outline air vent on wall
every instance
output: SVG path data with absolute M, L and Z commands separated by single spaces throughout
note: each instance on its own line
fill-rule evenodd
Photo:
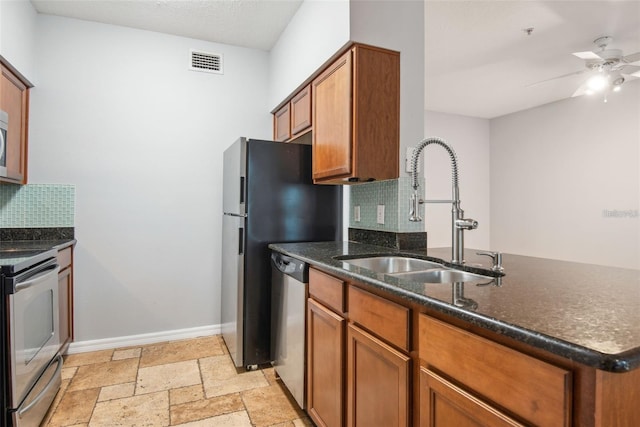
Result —
M 223 74 L 223 56 L 220 54 L 204 52 L 191 49 L 190 52 L 190 64 L 189 69 L 195 71 L 199 71 L 219 74 Z

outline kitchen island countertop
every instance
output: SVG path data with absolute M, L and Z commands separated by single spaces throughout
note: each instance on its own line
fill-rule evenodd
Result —
M 453 304 L 453 284 L 419 283 L 399 280 L 395 277 L 347 264 L 336 258 L 365 255 L 400 254 L 438 261 L 450 260 L 450 248 L 442 248 L 414 251 L 398 251 L 390 248 L 351 242 L 315 242 L 311 243 L 277 243 L 269 245 L 271 249 L 302 260 L 327 272 L 348 280 L 356 280 L 410 301 L 563 357 L 599 369 L 612 372 L 623 372 L 640 368 L 640 270 L 618 268 L 526 256 L 503 254 L 504 275 L 499 282 L 464 283 L 464 297 L 476 303 L 477 307 L 460 307 Z M 475 255 L 475 250 L 465 250 L 466 267 L 490 269 L 491 261 L 488 257 Z

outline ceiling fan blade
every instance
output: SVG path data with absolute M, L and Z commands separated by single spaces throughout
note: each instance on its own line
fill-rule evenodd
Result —
M 582 74 L 590 70 L 583 69 L 585 70 L 582 70 L 558 76 L 548 79 L 532 83 L 527 85 L 526 87 L 529 87 L 544 83 L 555 80 L 571 76 Z
M 640 66 L 636 65 L 624 65 L 619 69 L 622 74 L 627 74 L 632 75 L 638 72 L 640 72 Z
M 630 64 L 635 62 L 639 62 L 640 60 L 640 52 L 636 52 L 636 53 L 628 55 L 623 57 L 623 61 Z
M 601 59 L 601 57 L 595 53 L 590 51 L 586 51 L 584 52 L 577 52 L 571 53 L 575 56 L 582 59 L 587 60 L 597 60 Z
M 582 83 L 572 95 L 572 97 L 582 96 L 582 95 L 586 94 L 588 87 L 587 81 L 586 81 Z

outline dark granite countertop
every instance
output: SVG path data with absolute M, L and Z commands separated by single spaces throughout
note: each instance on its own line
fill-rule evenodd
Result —
M 415 251 L 399 251 L 388 248 L 351 242 L 273 243 L 269 248 L 305 261 L 335 275 L 360 281 L 412 302 L 417 303 L 555 354 L 601 370 L 623 373 L 640 367 L 640 270 L 618 268 L 507 254 L 503 254 L 504 275 L 499 286 L 477 282 L 466 282 L 463 287 L 464 297 L 476 303 L 477 307 L 466 308 L 453 305 L 454 285 L 410 282 L 362 268 L 347 265 L 334 257 L 401 253 L 421 258 L 441 261 L 450 259 L 450 249 L 444 248 Z M 465 257 L 468 267 L 490 268 L 490 258 L 475 255 L 475 250 L 466 250 Z M 459 284 L 456 292 L 461 292 Z

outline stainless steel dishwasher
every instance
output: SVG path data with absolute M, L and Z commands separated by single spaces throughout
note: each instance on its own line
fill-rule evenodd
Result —
M 308 292 L 308 265 L 302 261 L 273 251 L 271 258 L 272 262 L 272 297 L 271 332 L 271 349 L 273 365 L 277 374 L 291 393 L 299 405 L 303 410 L 305 401 L 305 350 L 306 300 Z

